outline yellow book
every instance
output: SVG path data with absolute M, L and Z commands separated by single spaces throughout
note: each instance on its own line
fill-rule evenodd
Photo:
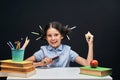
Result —
M 106 76 L 111 74 L 112 73 L 112 69 L 110 68 L 100 67 L 92 68 L 89 66 L 82 66 L 84 67 L 80 67 L 80 73 L 83 74 L 97 76 Z
M 6 66 L 2 65 L 1 64 L 1 69 L 2 71 L 11 72 L 9 71 L 14 72 L 29 72 L 35 70 L 35 67 L 34 66 L 24 67 L 18 67 L 12 66 L 8 66 L 4 65 Z
M 14 62 L 11 60 L 1 60 L 1 66 L 0 66 L 2 71 L 11 72 L 29 72 L 35 70 L 35 68 L 33 64 L 33 62 L 28 61 L 18 62 Z
M 23 67 L 32 66 L 33 64 L 33 62 L 29 61 L 16 62 L 14 62 L 10 59 L 6 60 L 1 60 L 0 63 L 1 61 L 1 65 L 14 66 L 19 67 Z
M 34 68 L 33 62 L 29 61 L 15 62 L 14 62 L 11 60 L 2 60 L 1 59 L 0 64 L 1 62 L 0 69 L 1 67 L 0 76 L 9 76 L 22 77 L 28 77 L 34 75 L 36 71 L 35 70 L 35 66 Z

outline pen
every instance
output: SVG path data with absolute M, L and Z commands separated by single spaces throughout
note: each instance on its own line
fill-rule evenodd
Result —
M 11 42 L 9 40 L 9 43 L 12 49 L 16 49 L 15 48 Z
M 55 60 L 59 58 L 59 56 L 55 56 L 57 57 L 52 58 L 52 60 Z
M 51 59 L 54 60 L 55 60 L 59 58 L 59 56 L 56 56 Z M 46 64 L 48 62 L 45 61 L 42 63 Z
M 12 49 L 11 45 L 7 42 L 7 45 Z

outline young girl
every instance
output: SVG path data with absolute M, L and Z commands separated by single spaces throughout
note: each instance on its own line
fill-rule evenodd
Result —
M 67 45 L 62 44 L 61 41 L 68 36 L 70 32 L 73 29 L 63 26 L 61 23 L 57 22 L 53 22 L 49 23 L 49 24 L 45 26 L 44 30 L 42 30 L 40 31 L 40 35 L 41 39 L 45 40 L 47 41 L 49 45 L 41 46 L 40 50 L 39 50 L 36 52 L 30 57 L 25 60 L 32 61 L 34 62 L 34 66 L 36 67 L 40 66 L 53 67 L 69 67 L 70 63 L 70 61 L 75 61 L 75 62 L 84 66 L 86 66 L 90 65 L 90 61 L 93 60 L 93 35 L 90 35 L 90 36 L 89 40 L 86 36 L 86 40 L 88 44 L 88 52 L 87 59 L 85 59 L 77 54 L 75 51 L 71 50 L 71 47 Z M 53 60 L 54 56 L 55 58 L 56 56 L 60 56 L 57 59 Z

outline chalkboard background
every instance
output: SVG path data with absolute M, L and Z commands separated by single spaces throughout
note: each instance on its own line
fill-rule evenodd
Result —
M 25 51 L 25 58 L 29 57 L 30 56 L 39 49 L 42 45 L 46 44 L 47 43 L 39 39 L 38 41 L 34 40 L 38 37 L 30 33 L 33 31 L 39 31 L 39 26 L 37 25 L 41 25 L 43 27 L 48 23 L 52 21 L 58 21 L 64 24 L 65 25 L 73 26 L 77 26 L 77 28 L 73 30 L 71 34 L 70 35 L 71 40 L 69 42 L 67 39 L 62 42 L 69 45 L 73 48 L 71 49 L 75 50 L 80 56 L 86 58 L 88 49 L 86 41 L 84 36 L 89 30 L 94 36 L 94 59 L 97 59 L 99 62 L 99 66 L 109 67 L 113 69 L 112 74 L 113 79 L 116 80 L 119 78 L 120 71 L 119 66 L 120 68 L 119 57 L 119 47 L 120 35 L 119 37 L 120 25 L 119 23 L 120 19 L 120 11 L 119 0 L 90 0 L 1 0 L 0 3 L 0 60 L 6 59 L 10 59 L 11 57 L 11 51 L 9 47 L 6 43 L 10 41 L 14 43 L 14 41 L 23 39 L 22 41 L 23 43 L 27 35 L 30 39 L 30 43 L 27 47 Z M 71 66 L 82 66 L 75 63 L 71 63 Z

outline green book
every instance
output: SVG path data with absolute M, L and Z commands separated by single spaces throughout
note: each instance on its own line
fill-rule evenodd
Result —
M 82 66 L 84 67 L 80 67 L 80 74 L 83 74 L 97 76 L 106 76 L 111 74 L 112 72 L 112 68 L 100 67 L 93 68 L 89 66 Z

